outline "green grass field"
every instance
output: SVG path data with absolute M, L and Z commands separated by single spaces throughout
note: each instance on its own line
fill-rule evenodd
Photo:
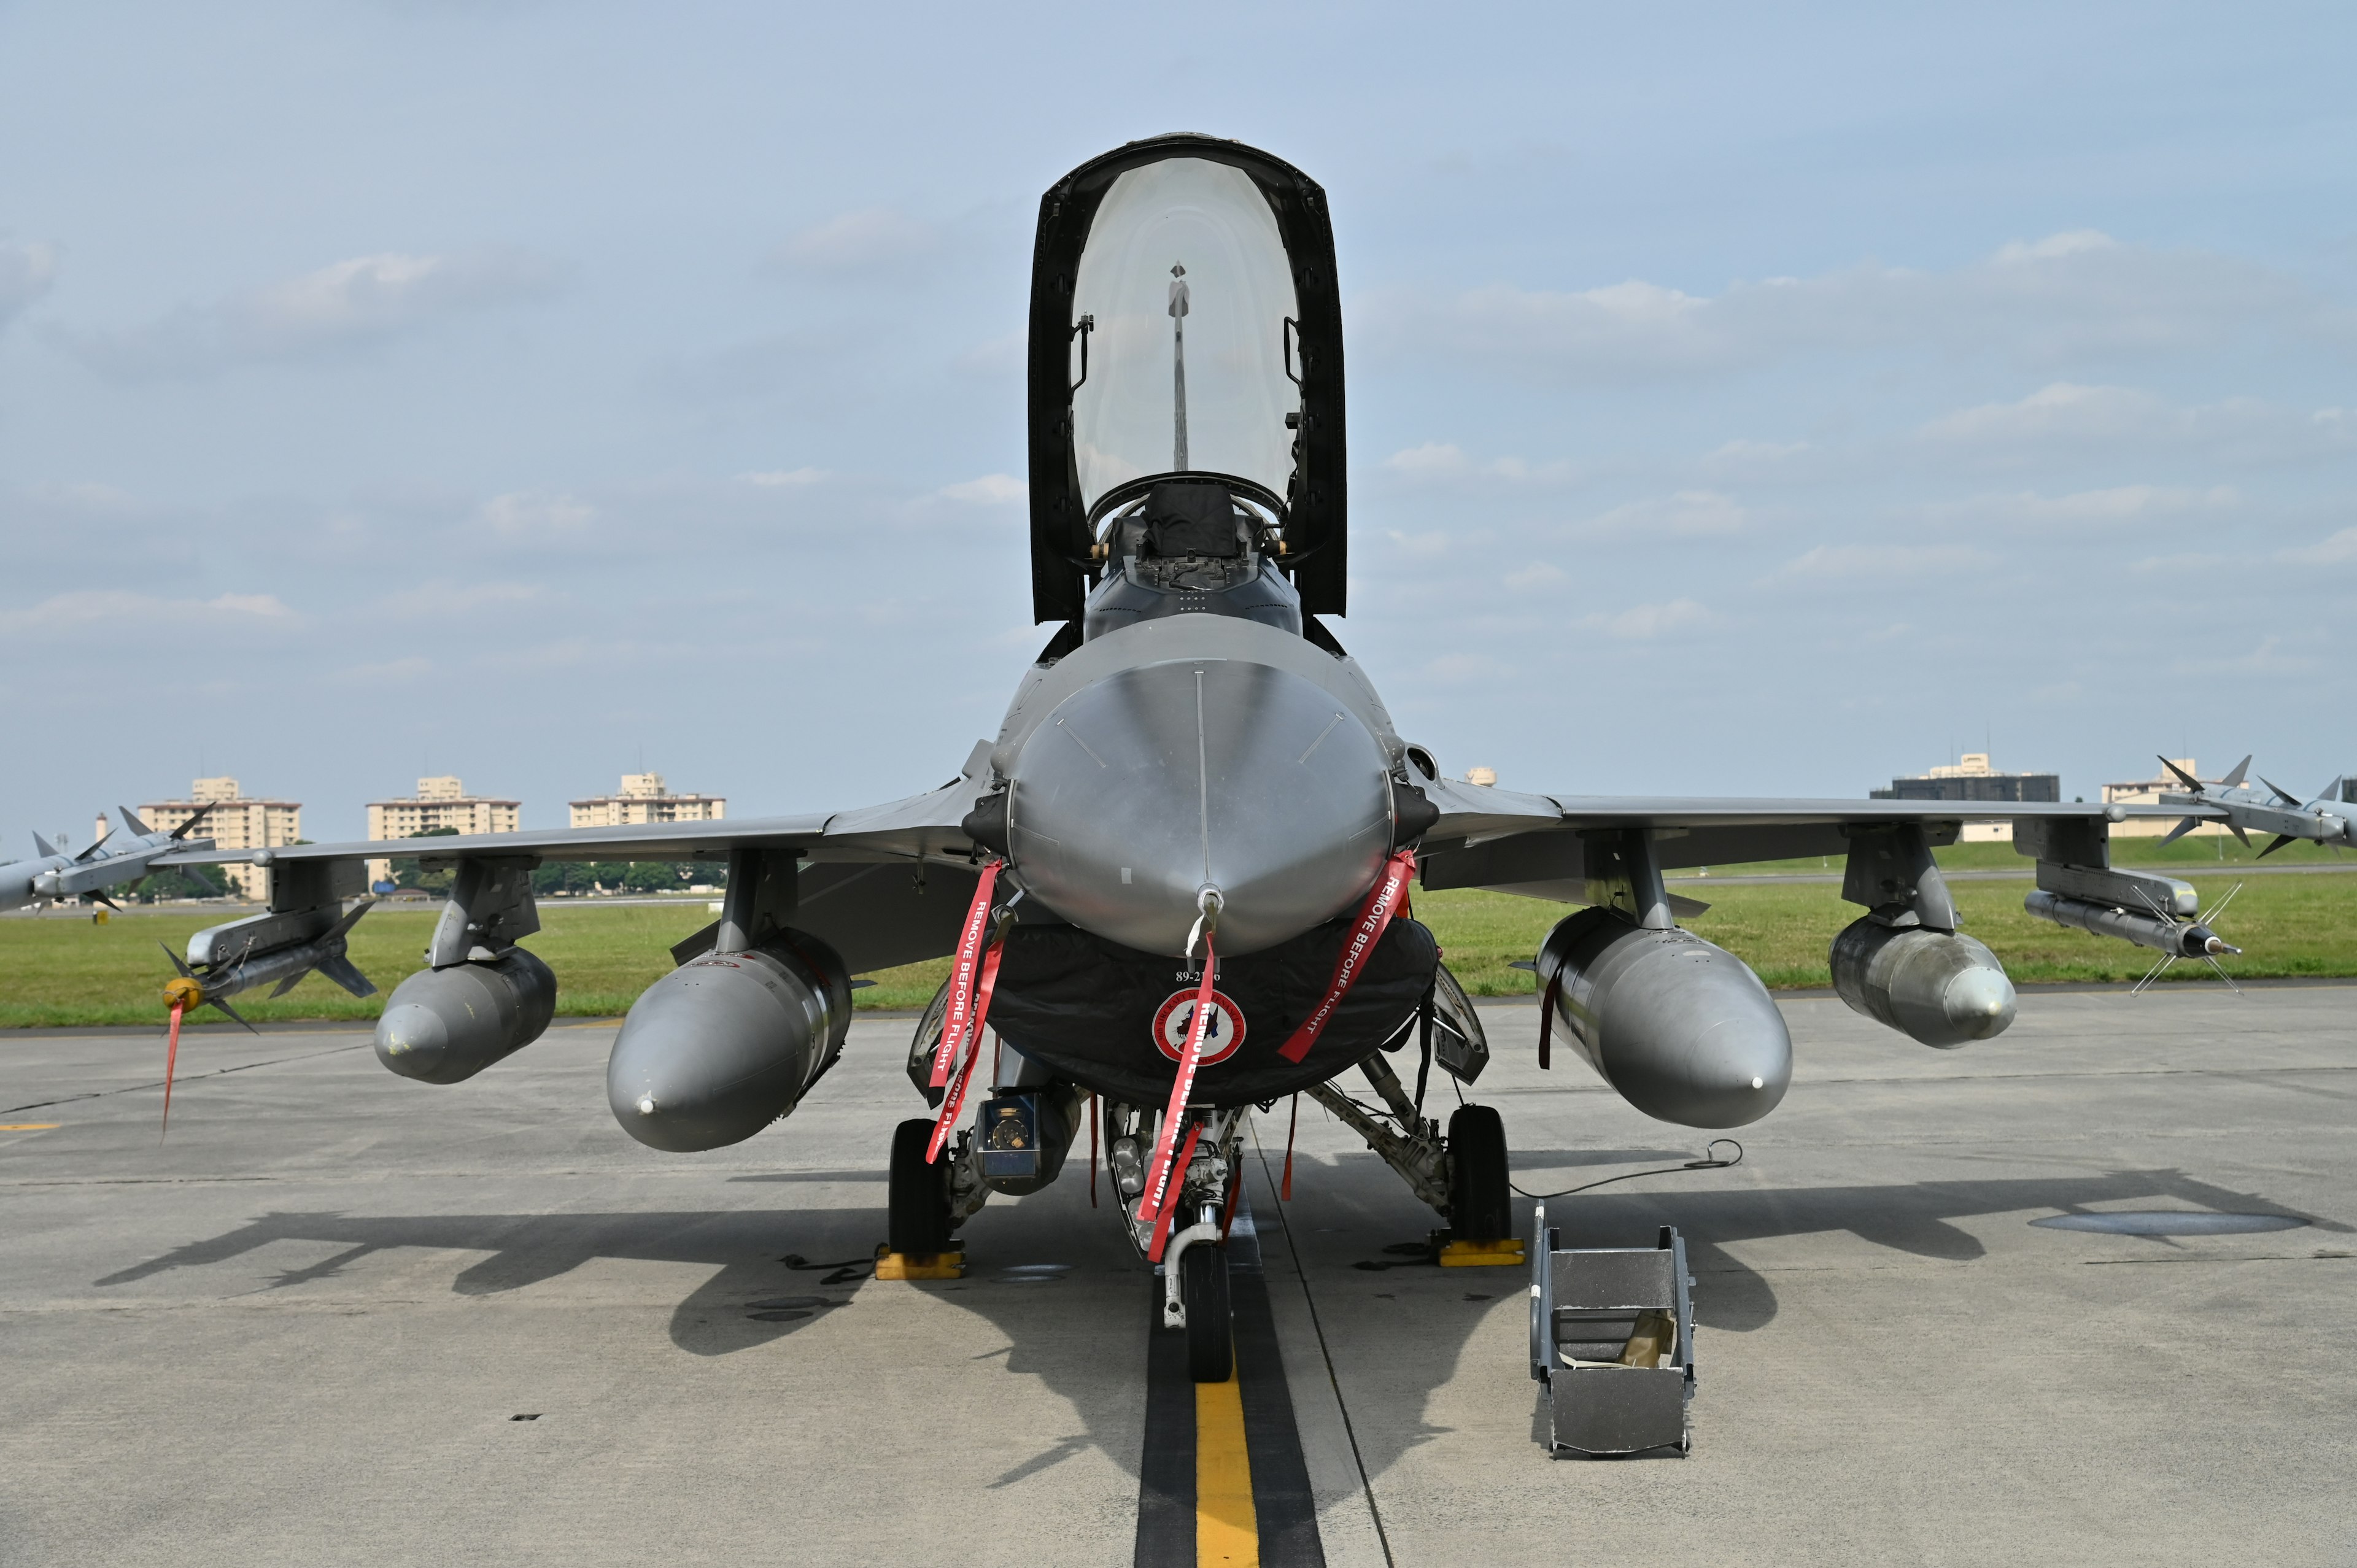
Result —
M 217 911 L 121 917 L 103 926 L 59 918 L 0 919 L 0 1027 L 160 1023 L 160 987 L 173 972 L 157 942 L 180 951 L 194 930 L 235 916 Z M 586 906 L 544 901 L 543 929 L 527 943 L 558 975 L 561 1014 L 577 1016 L 618 1015 L 670 965 L 668 947 L 711 919 L 702 899 L 670 908 Z M 2252 876 L 2221 923 L 2222 934 L 2246 951 L 2227 964 L 2236 977 L 2357 976 L 2357 875 Z M 1825 884 L 1695 886 L 1681 880 L 1680 891 L 1713 906 L 1685 925 L 1745 959 L 1772 988 L 1829 984 L 1826 953 L 1834 934 L 1861 913 Z M 1992 947 L 2017 982 L 2134 980 L 2153 958 L 2142 949 L 2033 920 L 2020 908 L 2026 882 L 1953 882 L 1951 886 L 1966 929 Z M 1565 907 L 1496 892 L 1416 892 L 1414 910 L 1437 935 L 1449 966 L 1476 995 L 1512 995 L 1534 990 L 1533 975 L 1509 966 L 1530 959 Z M 374 909 L 352 931 L 350 955 L 384 993 L 418 967 L 436 917 L 432 909 Z M 373 1018 L 382 999 L 356 1000 L 314 975 L 279 1002 L 251 993 L 235 1002 L 244 1015 L 258 1020 Z M 921 1008 L 948 972 L 946 960 L 878 972 L 856 995 L 863 1008 Z M 2234 863 L 2219 869 L 2214 846 L 2198 845 L 2199 854 L 2159 861 L 2200 888 L 2205 908 L 2235 884 Z M 1962 845 L 1941 855 L 1952 867 L 2025 865 L 2007 845 Z M 2170 979 L 2205 978 L 2201 965 L 2179 963 Z

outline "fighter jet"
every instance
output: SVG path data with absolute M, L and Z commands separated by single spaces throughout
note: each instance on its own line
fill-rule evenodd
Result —
M 1327 193 L 1298 168 L 1243 144 L 1180 134 L 1125 145 L 1058 179 L 1040 201 L 1028 315 L 1028 455 L 1032 613 L 1051 633 L 1018 680 L 1003 724 L 939 788 L 888 804 L 786 817 L 179 854 L 171 863 L 248 859 L 271 870 L 272 913 L 200 936 L 205 951 L 258 964 L 288 930 L 316 943 L 361 887 L 363 861 L 398 853 L 456 874 L 426 959 L 386 1000 L 374 1046 L 386 1068 L 430 1084 L 458 1083 L 529 1044 L 553 1015 L 556 979 L 520 941 L 538 929 L 529 872 L 546 860 L 725 860 L 724 908 L 630 1009 L 607 1068 L 610 1111 L 631 1137 L 663 1151 L 705 1151 L 755 1136 L 796 1111 L 843 1051 L 855 974 L 946 955 L 953 970 L 911 1038 L 907 1070 L 929 1111 L 900 1124 L 889 1153 L 889 1250 L 912 1269 L 944 1255 L 990 1197 L 1046 1187 L 1093 1118 L 1136 1253 L 1164 1266 L 1164 1324 L 1184 1329 L 1194 1375 L 1219 1381 L 1231 1366 L 1225 1251 L 1247 1116 L 1304 1093 L 1349 1122 L 1465 1246 L 1503 1249 L 1512 1231 L 1503 1122 L 1487 1104 L 1426 1114 L 1433 1068 L 1473 1090 L 1491 1054 L 1480 1022 L 1410 904 L 1414 888 L 1501 888 L 1573 906 L 1536 953 L 1548 1056 L 1555 1032 L 1631 1104 L 1664 1122 L 1722 1130 L 1767 1116 L 1791 1084 L 1792 1045 L 1767 988 L 1738 957 L 1680 928 L 1665 870 L 1841 854 L 1844 897 L 1864 911 L 1832 947 L 1836 988 L 1852 1007 L 1926 1046 L 1949 1049 L 1998 1034 L 2015 1017 L 2015 991 L 1990 950 L 1963 931 L 1932 852 L 1956 840 L 1966 807 L 1932 801 L 1576 797 L 1462 784 L 1394 723 L 1372 678 L 1329 623 L 1346 613 L 1348 532 L 1342 318 Z M 1971 817 L 2009 819 L 2053 919 L 2093 910 L 2134 915 L 2132 940 L 2199 941 L 2187 886 L 2110 866 L 2109 824 L 2180 808 L 1972 803 Z
M 159 857 L 173 852 L 211 849 L 213 839 L 189 836 L 210 807 L 205 807 L 172 832 L 153 831 L 127 807 L 116 808 L 132 837 L 118 843 L 110 829 L 79 854 L 69 855 L 55 849 L 38 832 L 33 834 L 38 858 L 0 865 L 0 909 L 10 909 L 80 895 L 113 908 L 103 890 L 145 878 Z

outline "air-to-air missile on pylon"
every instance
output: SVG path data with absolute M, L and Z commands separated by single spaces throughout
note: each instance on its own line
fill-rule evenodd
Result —
M 51 846 L 38 832 L 33 835 L 38 853 L 37 858 L 0 865 L 0 911 L 79 896 L 114 908 L 106 890 L 146 877 L 159 857 L 178 852 L 211 849 L 212 839 L 190 836 L 210 807 L 205 807 L 169 832 L 154 831 L 126 807 L 116 808 L 131 837 L 118 843 L 110 829 L 79 854 L 68 854 Z
M 2008 820 L 2059 918 L 2085 905 L 2115 911 L 2111 933 L 2213 950 L 2174 886 L 2110 866 L 2109 825 L 2172 806 L 1546 795 L 1460 783 L 1395 727 L 1370 677 L 1325 621 L 1345 612 L 1347 527 L 1340 306 L 1325 191 L 1291 165 L 1240 144 L 1180 134 L 1128 145 L 1081 166 L 1047 191 L 1040 207 L 1028 326 L 1030 566 L 1035 619 L 1055 628 L 1018 682 L 1003 724 L 939 789 L 887 805 L 808 815 L 188 854 L 189 863 L 247 857 L 270 867 L 271 915 L 210 974 L 263 975 L 267 958 L 322 969 L 366 860 L 398 854 L 455 874 L 426 964 L 389 997 L 375 1039 L 385 1066 L 432 1084 L 459 1081 L 533 1040 L 550 1021 L 556 983 L 517 942 L 537 928 L 530 870 L 545 860 L 720 860 L 728 869 L 720 918 L 672 950 L 676 965 L 630 1008 L 608 1064 L 608 1105 L 630 1137 L 664 1151 L 716 1149 L 756 1134 L 797 1109 L 844 1049 L 852 975 L 943 957 L 953 967 L 910 1042 L 909 1074 L 931 1112 L 900 1124 L 889 1152 L 887 1273 L 954 1269 L 960 1232 L 994 1193 L 1028 1194 L 1054 1180 L 1080 1137 L 1100 1139 L 1129 1240 L 1164 1276 L 1162 1322 L 1182 1326 L 1199 1380 L 1230 1374 L 1226 1260 L 1251 1112 L 1306 1093 L 1335 1111 L 1448 1226 L 1443 1262 L 1516 1257 L 1504 1123 L 1486 1104 L 1426 1114 L 1433 1067 L 1472 1092 L 1491 1047 L 1409 899 L 1411 888 L 1498 888 L 1576 905 L 1537 953 L 1544 1020 L 1635 1108 L 1668 1122 L 1720 1130 L 1766 1116 L 1791 1084 L 1792 1047 L 1779 1008 L 1739 958 L 1682 929 L 1665 870 L 1842 854 L 1842 897 L 1867 911 L 1834 944 L 1835 988 L 1852 1008 L 1927 1046 L 1951 1049 L 2005 1029 L 2018 1003 L 1998 960 L 1963 930 L 1933 854 L 1970 819 Z M 2184 814 L 2227 821 L 2239 804 L 2204 798 Z
M 2293 842 L 2305 840 L 2335 848 L 2357 846 L 2357 802 L 2344 798 L 2346 779 L 2335 779 L 2319 797 L 2306 802 L 2261 777 L 2273 799 L 2261 798 L 2244 779 L 2253 757 L 2246 756 L 2213 789 L 2166 757 L 2160 760 L 2186 788 L 2184 792 L 2162 792 L 2160 803 L 2190 811 L 2162 841 L 2165 844 L 2192 831 L 2202 819 L 2202 808 L 2247 846 L 2251 832 L 2276 835 L 2257 857 L 2264 859 Z

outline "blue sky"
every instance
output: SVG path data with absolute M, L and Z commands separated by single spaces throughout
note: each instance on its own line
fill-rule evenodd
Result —
M 181 791 L 200 768 L 305 803 L 312 837 L 357 835 L 363 801 L 449 771 L 545 824 L 643 762 L 747 813 L 856 805 L 937 784 L 989 732 L 1043 632 L 1027 624 L 1019 334 L 1038 193 L 1075 163 L 1132 136 L 1195 128 L 1268 146 L 1325 183 L 1336 214 L 1351 370 L 1354 611 L 1340 627 L 1413 738 L 1512 785 L 1563 791 L 1851 794 L 1988 742 L 2001 767 L 2058 768 L 2073 794 L 2189 749 L 2213 770 L 2255 749 L 2268 774 L 2304 790 L 2357 764 L 2357 115 L 2344 79 L 2357 25 L 2334 5 L 1888 7 L 804 7 L 436 3 L 218 7 L 0 4 L 0 834 L 85 826 L 94 807 Z

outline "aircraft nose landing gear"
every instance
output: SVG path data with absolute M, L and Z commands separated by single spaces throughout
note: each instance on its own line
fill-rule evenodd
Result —
M 1164 1261 L 1165 1296 L 1162 1329 L 1182 1328 L 1186 1335 L 1189 1377 L 1196 1383 L 1227 1382 L 1233 1368 L 1233 1335 L 1229 1272 L 1229 1254 L 1221 1236 L 1217 1212 L 1206 1207 L 1201 1221 L 1171 1238 Z

